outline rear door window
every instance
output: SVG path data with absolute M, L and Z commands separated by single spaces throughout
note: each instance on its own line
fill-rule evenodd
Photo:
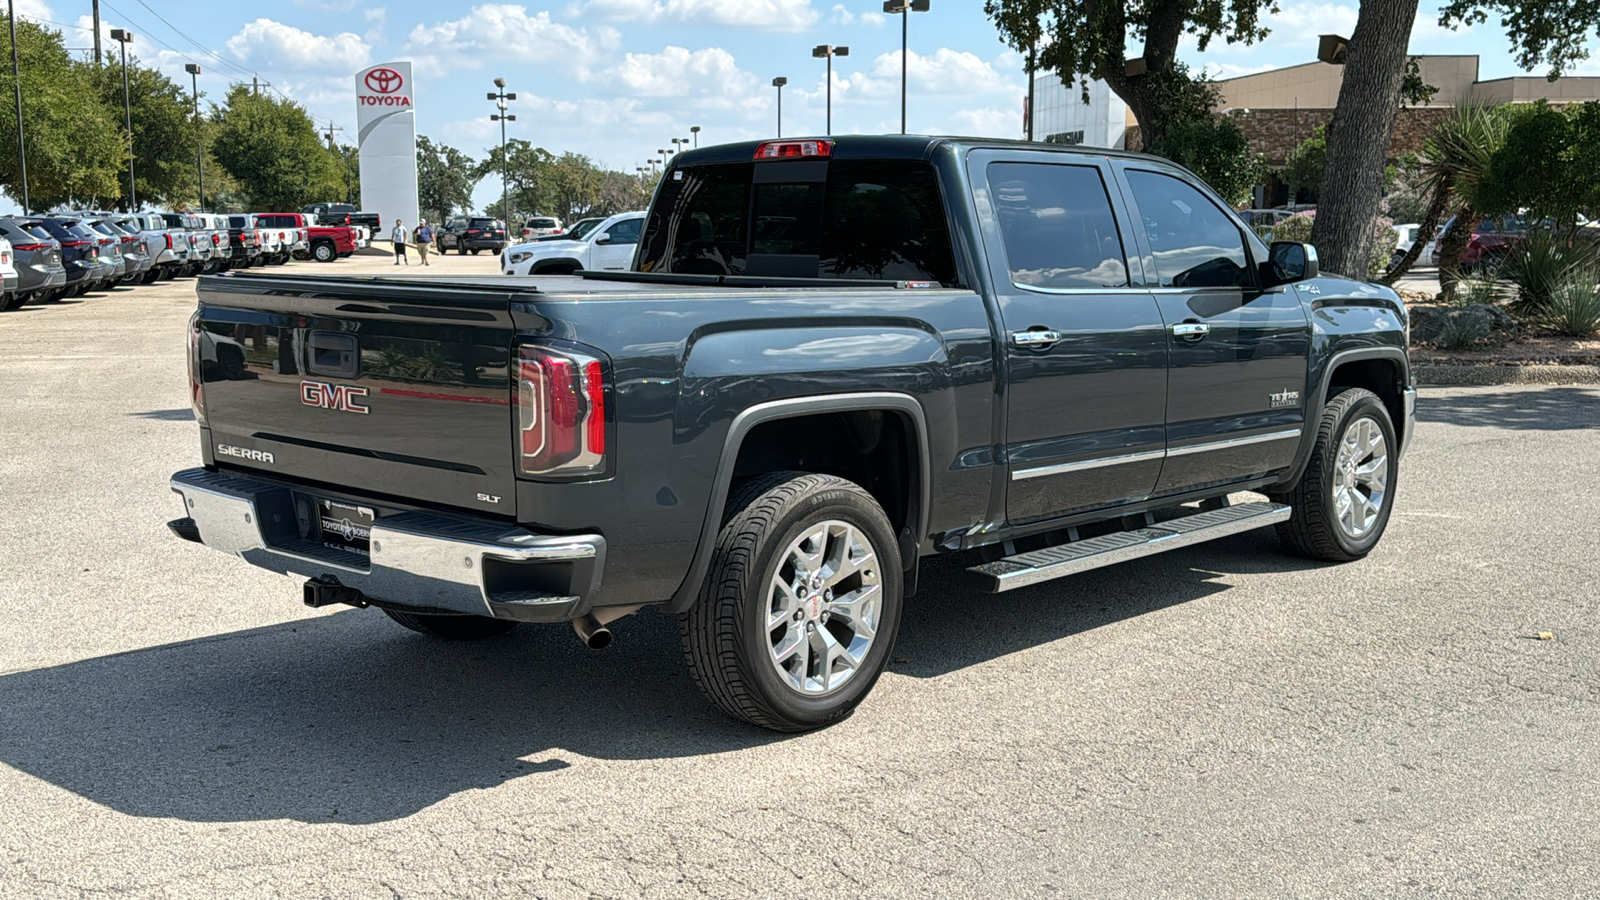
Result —
M 987 175 L 1012 283 L 1025 287 L 1050 289 L 1123 287 L 1129 283 L 1123 243 L 1100 170 L 1092 166 L 1033 163 L 998 163 L 988 166 Z

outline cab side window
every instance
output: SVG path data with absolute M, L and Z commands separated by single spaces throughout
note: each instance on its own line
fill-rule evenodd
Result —
M 1183 288 L 1216 287 L 1250 287 L 1254 282 L 1249 267 L 1242 234 L 1231 218 L 1196 188 L 1175 177 L 1147 171 L 1128 170 L 1126 174 L 1150 244 L 1161 286 Z
M 619 245 L 638 244 L 643 220 L 635 218 L 616 223 L 606 233 L 610 236 L 612 245 Z
M 1129 283 L 1123 244 L 1100 171 L 1092 166 L 1037 163 L 996 163 L 988 166 L 987 177 L 1000 229 L 1011 280 L 1018 286 L 1047 289 L 1124 287 Z

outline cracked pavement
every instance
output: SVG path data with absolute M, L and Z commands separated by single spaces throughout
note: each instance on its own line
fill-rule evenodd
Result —
M 856 716 L 823 732 L 791 738 L 750 729 L 713 713 L 688 681 L 671 619 L 649 612 L 618 622 L 612 648 L 592 654 L 563 626 L 528 627 L 476 645 L 444 645 L 403 630 L 374 611 L 306 610 L 296 583 L 171 537 L 163 523 L 180 513 L 165 479 L 199 460 L 181 356 L 194 282 L 171 282 L 0 316 L 0 540 L 6 571 L 0 598 L 0 897 L 810 897 L 1041 896 L 1238 897 L 1585 896 L 1600 883 L 1600 560 L 1593 528 L 1600 501 L 1600 389 L 1571 387 L 1423 389 L 1420 430 L 1403 465 L 1389 535 L 1369 560 L 1336 567 L 1286 558 L 1269 529 L 997 597 L 963 590 L 952 560 L 927 562 L 922 593 L 909 601 L 894 665 Z M 491 273 L 493 259 L 449 256 L 438 271 Z M 382 273 L 389 259 L 373 255 L 328 270 Z

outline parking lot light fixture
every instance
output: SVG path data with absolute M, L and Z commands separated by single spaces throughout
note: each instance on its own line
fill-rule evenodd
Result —
M 197 79 L 203 70 L 198 64 L 187 63 L 184 70 L 192 76 L 193 115 L 196 131 L 197 152 L 196 159 L 198 186 L 198 205 L 200 211 L 204 211 L 203 152 L 203 132 L 199 116 Z
M 907 94 L 908 50 L 908 26 L 910 13 L 930 11 L 930 0 L 884 0 L 883 11 L 887 14 L 898 14 L 902 16 L 902 72 L 901 109 L 902 115 L 901 134 L 907 134 L 907 109 L 906 98 Z
M 772 80 L 772 84 L 777 90 L 777 137 L 782 138 L 782 89 L 787 83 L 787 77 L 776 77 Z
M 501 217 L 509 227 L 512 218 L 509 209 L 509 164 L 506 152 L 506 121 L 516 121 L 516 116 L 506 114 L 508 101 L 515 101 L 517 97 L 515 92 L 504 91 L 506 84 L 504 77 L 496 77 L 493 81 L 498 91 L 487 93 L 487 99 L 494 101 L 499 112 L 491 115 L 491 121 L 499 121 L 501 129 L 502 179 L 502 202 Z
M 845 46 L 823 45 L 814 46 L 813 58 L 823 58 L 827 59 L 826 82 L 827 93 L 826 108 L 826 134 L 831 135 L 831 100 L 832 60 L 835 56 L 842 57 L 849 55 L 849 48 Z
M 31 211 L 26 163 L 25 145 L 19 61 L 16 34 L 16 16 L 14 8 L 14 0 L 8 0 L 8 22 L 10 34 L 14 89 L 16 112 L 19 171 L 21 184 L 22 212 L 27 213 Z
M 112 38 L 120 43 L 122 59 L 122 77 L 124 90 L 125 124 L 128 136 L 129 162 L 129 193 L 125 211 L 132 213 L 137 207 L 136 194 L 134 184 L 134 146 L 131 125 L 131 103 L 127 71 L 127 46 L 133 39 L 132 33 L 123 29 L 112 29 L 110 33 Z
M 698 146 L 698 135 L 701 130 L 701 126 L 696 125 L 691 127 L 690 130 L 694 143 L 693 145 L 697 150 Z

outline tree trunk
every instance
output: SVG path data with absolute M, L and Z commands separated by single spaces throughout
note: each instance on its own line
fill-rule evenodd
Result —
M 1445 177 L 1439 183 L 1416 233 L 1416 237 L 1408 251 L 1399 262 L 1388 270 L 1380 280 L 1384 284 L 1392 286 L 1395 282 L 1405 275 L 1416 262 L 1429 239 L 1425 236 L 1435 233 L 1442 218 L 1454 187 L 1453 179 Z
M 1439 240 L 1437 251 L 1440 259 L 1439 278 L 1441 289 L 1440 300 L 1447 302 L 1453 301 L 1456 289 L 1461 278 L 1460 258 L 1470 240 L 1471 234 L 1479 219 L 1476 210 L 1468 207 L 1458 214 L 1451 226 Z
M 1362 0 L 1357 23 L 1349 41 L 1343 81 L 1327 135 L 1327 158 L 1312 239 L 1325 270 L 1364 279 L 1367 271 L 1367 249 L 1381 195 L 1382 175 L 1400 100 L 1408 42 L 1418 9 L 1418 0 Z

